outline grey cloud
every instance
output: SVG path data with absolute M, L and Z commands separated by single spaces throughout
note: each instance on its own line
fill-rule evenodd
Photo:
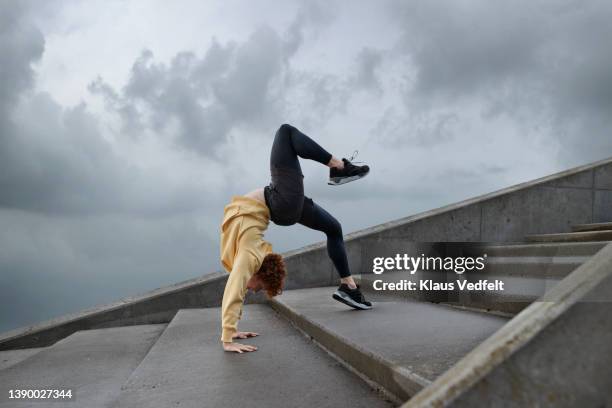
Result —
M 121 134 L 127 135 L 131 138 L 135 140 L 139 139 L 139 136 L 143 134 L 145 127 L 142 121 L 140 113 L 134 104 L 127 102 L 109 85 L 99 76 L 88 85 L 88 90 L 94 94 L 100 95 L 104 98 L 105 105 L 108 110 L 116 112 L 119 116 L 121 120 Z
M 319 126 L 326 122 L 333 116 L 339 113 L 346 113 L 346 105 L 351 95 L 352 91 L 350 85 L 347 81 L 337 77 L 336 75 L 311 75 L 306 80 L 312 96 L 311 103 L 311 111 L 316 113 L 317 125 Z
M 15 109 L 14 113 L 2 121 L 2 137 L 0 144 L 0 206 L 54 214 L 91 214 L 123 212 L 158 215 L 174 209 L 154 198 L 160 190 L 146 188 L 151 179 L 138 168 L 130 166 L 115 155 L 107 141 L 99 133 L 97 119 L 88 113 L 84 104 L 69 108 L 62 108 L 48 94 L 36 94 Z
M 227 136 L 232 129 L 246 124 L 254 130 L 268 130 L 276 126 L 285 113 L 285 86 L 296 86 L 296 79 L 314 84 L 311 92 L 315 100 L 316 106 L 321 108 L 320 114 L 330 112 L 326 103 L 332 104 L 331 98 L 324 95 L 335 90 L 325 89 L 330 83 L 327 79 L 308 75 L 294 76 L 288 62 L 302 44 L 305 32 L 310 28 L 325 26 L 334 16 L 317 2 L 305 3 L 298 11 L 292 23 L 283 37 L 267 25 L 260 25 L 243 44 L 231 41 L 224 45 L 214 36 L 209 47 L 202 59 L 191 52 L 178 52 L 169 64 L 156 63 L 152 50 L 143 50 L 132 66 L 128 83 L 120 91 L 116 91 L 100 77 L 89 85 L 90 92 L 103 96 L 108 109 L 118 114 L 122 122 L 121 132 L 136 138 L 148 128 L 160 134 L 170 125 L 178 123 L 179 128 L 174 140 L 178 145 L 213 159 L 221 160 L 219 148 L 227 140 Z
M 355 86 L 374 91 L 380 95 L 383 91 L 381 83 L 377 76 L 377 69 L 381 64 L 385 54 L 380 50 L 375 49 L 368 47 L 363 47 L 356 57 L 358 70 L 353 80 Z
M 38 29 L 27 22 L 26 18 L 28 9 L 27 4 L 14 1 L 10 1 L 2 3 L 0 15 L 0 110 L 5 111 L 14 104 L 21 92 L 32 87 L 34 77 L 33 64 L 40 60 L 44 49 L 44 37 Z
M 235 61 L 227 75 L 216 79 L 212 86 L 218 103 L 226 107 L 232 119 L 240 121 L 248 121 L 265 112 L 266 106 L 273 102 L 268 98 L 268 88 L 273 78 L 278 75 L 281 69 L 282 40 L 275 31 L 266 26 L 262 26 L 251 35 L 247 42 L 238 48 L 235 55 Z
M 319 29 L 329 24 L 336 17 L 335 13 L 332 9 L 333 5 L 329 2 L 311 1 L 302 3 L 296 14 L 285 35 L 286 40 L 283 45 L 284 59 L 286 63 L 295 54 L 302 44 L 304 40 L 304 31 L 310 28 Z
M 237 43 L 233 41 L 228 42 L 224 47 L 217 38 L 213 36 L 211 44 L 204 57 L 195 68 L 193 75 L 193 79 L 198 89 L 203 95 L 208 96 L 208 83 L 209 78 L 215 78 L 223 75 L 230 65 L 233 56 L 236 51 Z
M 445 1 L 393 2 L 389 11 L 405 31 L 402 39 L 395 49 L 398 53 L 409 56 L 416 69 L 415 81 L 406 93 L 406 110 L 429 110 L 436 106 L 460 106 L 467 101 L 481 103 L 484 120 L 504 115 L 509 117 L 521 126 L 545 128 L 552 142 L 561 144 L 560 159 L 565 162 L 576 163 L 609 156 L 612 149 L 612 140 L 609 136 L 612 114 L 612 48 L 603 45 L 612 35 L 612 3 L 603 1 L 580 2 L 568 1 L 503 2 L 482 0 L 468 3 Z
M 498 1 L 477 1 L 469 5 L 446 1 L 399 3 L 394 9 L 394 15 L 401 23 L 405 31 L 399 48 L 411 55 L 412 61 L 417 66 L 417 78 L 414 89 L 419 95 L 440 93 L 446 96 L 460 96 L 477 92 L 489 86 L 498 86 L 501 82 L 529 74 L 533 65 L 538 63 L 538 48 L 545 35 L 537 8 L 524 1 L 520 8 L 514 3 Z
M 430 148 L 434 146 L 452 141 L 456 136 L 456 127 L 460 122 L 460 118 L 455 112 L 441 112 L 429 111 L 403 112 L 401 108 L 389 107 L 370 131 L 369 141 L 379 143 L 389 148 L 399 148 L 406 145 L 422 148 Z
M 215 148 L 224 143 L 230 130 L 234 127 L 246 124 L 255 128 L 268 128 L 282 116 L 282 87 L 276 86 L 289 69 L 284 62 L 287 56 L 284 46 L 287 42 L 268 26 L 263 25 L 254 31 L 247 41 L 241 44 L 231 42 L 224 46 L 215 39 L 202 59 L 190 52 L 179 52 L 169 64 L 155 63 L 153 53 L 145 49 L 133 65 L 129 80 L 121 92 L 117 92 L 100 78 L 90 84 L 89 88 L 92 92 L 103 96 L 108 107 L 118 113 L 124 122 L 123 131 L 136 130 L 148 127 L 159 133 L 176 119 L 180 127 L 176 140 L 179 145 L 209 157 L 215 157 Z M 147 116 L 146 108 L 151 111 Z
M 7 85 L 3 79 L 2 103 L 8 107 L 0 112 L 0 207 L 26 210 L 51 214 L 63 214 L 137 213 L 150 216 L 183 211 L 186 203 L 193 209 L 207 199 L 194 190 L 178 190 L 171 202 L 160 200 L 167 193 L 168 186 L 151 188 L 146 187 L 152 177 L 138 168 L 130 165 L 116 155 L 110 145 L 102 136 L 98 119 L 88 111 L 84 104 L 66 108 L 58 104 L 49 94 L 33 92 L 31 88 L 34 78 L 31 66 L 43 53 L 44 41 L 40 33 L 27 18 L 25 9 L 19 9 L 21 13 L 10 20 L 15 24 L 2 26 L 1 47 L 11 51 L 0 55 L 3 75 L 14 82 Z M 105 91 L 112 98 L 118 99 L 108 87 Z

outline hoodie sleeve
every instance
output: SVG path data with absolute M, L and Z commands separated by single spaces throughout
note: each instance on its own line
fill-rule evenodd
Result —
M 224 291 L 221 310 L 222 314 L 222 331 L 221 342 L 232 342 L 232 336 L 236 333 L 238 321 L 241 318 L 243 302 L 247 291 L 247 283 L 256 270 L 257 259 L 251 252 L 246 249 L 241 249 L 238 253 L 227 281 Z

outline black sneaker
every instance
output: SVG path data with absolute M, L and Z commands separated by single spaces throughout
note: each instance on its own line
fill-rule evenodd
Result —
M 354 155 L 348 160 L 343 158 L 344 165 L 343 169 L 339 169 L 334 167 L 330 168 L 330 173 L 329 178 L 328 185 L 339 185 L 347 183 L 365 177 L 369 172 L 369 166 L 365 165 L 359 166 L 352 163 L 352 161 L 357 155 L 358 151 L 355 151 Z
M 338 289 L 333 295 L 332 297 L 337 300 L 343 303 L 356 309 L 367 310 L 372 308 L 372 304 L 365 299 L 359 288 L 359 285 L 354 289 L 349 288 L 348 284 L 342 283 Z

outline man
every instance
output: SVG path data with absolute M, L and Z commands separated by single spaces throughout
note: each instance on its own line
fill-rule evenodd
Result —
M 222 304 L 222 340 L 224 350 L 241 353 L 258 350 L 255 346 L 240 344 L 232 340 L 258 336 L 253 332 L 239 332 L 236 325 L 241 316 L 244 297 L 249 288 L 256 292 L 264 288 L 269 298 L 280 294 L 286 274 L 285 266 L 281 256 L 273 252 L 272 245 L 263 239 L 263 235 L 271 219 L 275 224 L 287 226 L 297 223 L 326 233 L 328 254 L 340 276 L 341 285 L 333 295 L 334 299 L 360 310 L 366 310 L 372 307 L 371 303 L 366 301 L 352 277 L 350 272 L 340 223 L 320 206 L 304 195 L 303 178 L 298 157 L 317 161 L 330 168 L 329 185 L 339 185 L 365 177 L 369 172 L 368 165 L 358 166 L 345 158 L 339 160 L 298 129 L 288 124 L 282 124 L 276 133 L 272 147 L 270 160 L 271 182 L 268 186 L 253 191 L 243 196 L 233 196 L 231 201 L 224 209 L 224 216 L 221 228 L 221 261 L 226 271 L 230 273 L 224 292 Z

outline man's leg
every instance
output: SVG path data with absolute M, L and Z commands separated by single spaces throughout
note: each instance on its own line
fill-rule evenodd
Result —
M 305 197 L 302 213 L 302 216 L 298 222 L 303 225 L 312 229 L 324 232 L 327 237 L 327 252 L 343 282 L 348 283 L 352 288 L 356 287 L 350 272 L 344 243 L 341 225 L 335 218 L 324 209 L 307 197 Z
M 270 161 L 271 182 L 269 186 L 264 187 L 264 199 L 270 210 L 272 220 L 275 224 L 287 226 L 295 224 L 301 217 L 304 198 L 303 175 L 301 170 L 299 158 L 312 160 L 328 165 L 336 165 L 338 160 L 313 140 L 291 125 L 283 124 L 276 132 L 271 150 Z
M 297 170 L 301 173 L 301 169 L 298 158 L 299 157 L 316 161 L 330 167 L 343 168 L 344 164 L 343 161 L 336 158 L 317 143 L 309 137 L 293 126 L 284 123 L 276 132 L 271 151 L 270 164 L 270 168 L 281 167 L 289 168 Z
M 308 197 L 304 197 L 304 202 L 302 208 L 302 216 L 298 222 L 305 226 L 325 233 L 327 237 L 327 248 L 328 254 L 341 278 L 341 284 L 338 290 L 334 293 L 333 298 L 348 305 L 357 309 L 370 309 L 372 306 L 370 302 L 366 301 L 353 279 L 350 272 L 344 243 L 341 225 L 334 217 Z

